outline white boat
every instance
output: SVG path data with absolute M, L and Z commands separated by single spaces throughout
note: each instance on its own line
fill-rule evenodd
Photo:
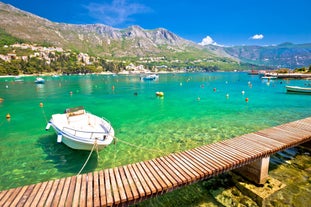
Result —
M 291 86 L 286 86 L 287 92 L 306 93 L 310 93 L 311 95 L 311 87 L 307 87 Z
M 46 81 L 42 78 L 38 77 L 37 79 L 36 77 L 35 83 L 38 84 L 44 84 L 45 82 Z
M 277 79 L 277 77 L 275 76 L 264 76 L 260 78 L 265 79 L 269 79 L 267 80 L 273 79 Z
M 159 76 L 156 74 L 151 74 L 149 75 L 145 75 L 147 76 L 140 77 L 140 79 L 146 81 L 150 80 L 154 80 L 158 79 Z
M 64 114 L 54 114 L 47 125 L 45 130 L 49 130 L 50 126 L 52 126 L 58 135 L 57 136 L 57 142 L 61 143 L 62 142 L 72 149 L 83 150 L 88 150 L 90 151 L 96 147 L 95 149 L 101 150 L 107 146 L 113 141 L 114 137 L 114 130 L 108 120 L 104 119 L 85 111 L 83 107 L 67 108 Z

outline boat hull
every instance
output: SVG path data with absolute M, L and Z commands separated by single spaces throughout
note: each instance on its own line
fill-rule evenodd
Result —
M 69 147 L 76 150 L 84 150 L 91 151 L 92 149 L 96 150 L 95 149 L 99 151 L 103 149 L 107 146 L 113 141 L 114 137 L 114 132 L 112 128 L 110 132 L 107 136 L 107 134 L 98 135 L 98 138 L 87 139 L 87 140 L 73 135 L 69 133 L 67 133 L 63 130 L 58 129 L 53 123 L 49 122 L 49 123 L 53 128 L 58 135 L 62 137 L 58 140 L 58 142 L 62 142 Z M 102 137 L 106 136 L 105 137 L 105 138 Z
M 294 86 L 286 86 L 287 93 L 288 92 L 303 93 L 311 94 L 311 88 L 302 87 Z
M 88 113 L 83 110 L 76 111 L 70 111 L 63 114 L 54 114 L 49 122 L 46 127 L 46 131 L 52 126 L 57 134 L 57 142 L 60 143 L 62 142 L 69 147 L 73 149 L 80 150 L 87 150 L 89 151 L 93 149 L 101 150 L 107 146 L 113 141 L 114 137 L 114 130 L 111 125 L 109 121 L 103 118 L 98 117 L 92 114 Z

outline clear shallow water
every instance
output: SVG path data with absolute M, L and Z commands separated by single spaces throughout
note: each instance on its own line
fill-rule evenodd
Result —
M 141 82 L 138 76 L 106 76 L 102 75 L 47 77 L 45 85 L 38 85 L 34 84 L 35 77 L 25 77 L 23 82 L 14 82 L 14 78 L 0 78 L 0 98 L 5 99 L 0 105 L 0 190 L 6 189 L 77 174 L 86 160 L 89 152 L 72 150 L 64 145 L 56 143 L 56 135 L 52 129 L 45 131 L 45 127 L 52 114 L 63 112 L 65 108 L 83 105 L 89 111 L 97 115 L 106 117 L 113 125 L 116 137 L 121 140 L 115 145 L 111 145 L 99 153 L 99 160 L 94 153 L 83 173 L 140 161 L 218 141 L 295 120 L 311 116 L 311 95 L 287 94 L 284 86 L 288 83 L 284 80 L 264 81 L 257 76 L 250 76 L 245 73 L 193 73 L 189 74 L 161 74 L 159 80 L 150 82 Z M 307 81 L 301 80 L 291 80 L 290 85 L 304 85 Z M 163 91 L 165 95 L 161 98 L 155 96 L 155 91 Z M 120 142 L 124 141 L 144 148 L 134 147 Z M 5 117 L 8 112 L 12 116 L 8 122 Z M 43 108 L 38 107 L 40 103 L 44 104 Z M 244 98 L 250 99 L 247 103 Z

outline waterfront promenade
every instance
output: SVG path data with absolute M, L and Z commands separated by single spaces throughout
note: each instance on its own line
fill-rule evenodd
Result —
M 84 174 L 21 187 L 7 190 L 0 192 L 0 206 L 106 206 L 129 205 L 140 202 L 144 200 L 202 180 L 204 180 L 228 171 L 239 168 L 241 173 L 250 179 L 257 183 L 263 183 L 268 175 L 269 156 L 279 151 L 311 141 L 311 117 L 304 119 L 273 127 L 219 142 L 199 147 L 182 152 L 176 153 L 146 161 Z

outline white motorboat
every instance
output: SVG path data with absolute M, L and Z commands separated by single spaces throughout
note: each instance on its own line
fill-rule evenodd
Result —
M 140 78 L 142 80 L 146 81 L 150 80 L 154 80 L 158 79 L 159 76 L 156 74 L 149 74 L 151 75 L 147 75 Z
M 277 79 L 277 77 L 275 76 L 264 76 L 260 78 L 265 79 L 269 80 L 272 79 Z
M 85 111 L 83 107 L 67 108 L 64 114 L 54 114 L 47 125 L 45 130 L 47 130 L 52 126 L 58 135 L 57 136 L 57 142 L 61 143 L 62 142 L 71 148 L 79 150 L 87 150 L 91 151 L 95 147 L 99 150 L 103 149 L 113 141 L 114 137 L 114 130 L 108 120 L 104 119 Z
M 302 93 L 310 93 L 311 95 L 311 87 L 307 87 L 291 86 L 286 86 L 287 92 L 291 92 Z
M 39 77 L 37 79 L 36 77 L 35 83 L 38 84 L 44 84 L 45 82 L 45 80 L 43 78 Z

